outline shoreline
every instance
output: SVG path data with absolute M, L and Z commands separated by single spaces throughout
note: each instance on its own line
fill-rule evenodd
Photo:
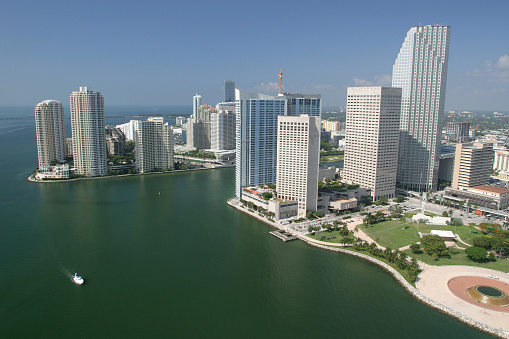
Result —
M 509 333 L 493 327 L 476 320 L 437 301 L 423 295 L 417 288 L 413 286 L 395 269 L 389 265 L 373 257 L 367 255 L 343 248 L 321 245 L 310 238 L 299 234 L 295 234 L 290 230 L 282 225 L 277 224 L 259 216 L 256 212 L 254 213 L 234 203 L 239 198 L 231 198 L 227 200 L 227 204 L 241 212 L 253 217 L 276 229 L 287 231 L 297 236 L 299 240 L 304 242 L 311 246 L 335 252 L 343 253 L 349 255 L 357 257 L 375 264 L 379 266 L 387 272 L 391 274 L 396 280 L 409 294 L 420 302 L 460 321 L 483 332 L 502 338 L 509 338 Z M 418 280 L 424 269 L 417 278 Z
M 50 180 L 35 180 L 34 177 L 34 172 L 28 177 L 26 179 L 27 181 L 35 183 L 54 183 L 69 182 L 85 180 L 92 180 L 109 179 L 127 177 L 149 175 L 174 173 L 205 170 L 217 169 L 235 167 L 235 165 L 220 165 L 215 167 L 205 168 L 200 168 L 181 170 L 177 170 L 158 172 L 141 173 L 131 174 L 112 175 L 108 176 L 90 177 L 85 177 L 68 179 Z

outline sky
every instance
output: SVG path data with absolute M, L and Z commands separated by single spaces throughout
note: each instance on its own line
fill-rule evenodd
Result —
M 344 106 L 348 86 L 390 85 L 392 66 L 407 32 L 413 25 L 451 25 L 451 38 L 445 109 L 509 111 L 509 0 L 373 1 L 314 0 L 290 1 L 203 1 L 199 0 L 143 1 L 100 1 L 0 0 L 0 106 L 32 106 L 45 99 L 56 99 L 68 106 L 70 93 L 84 85 L 103 94 L 106 108 L 110 105 L 191 105 L 194 93 L 201 93 L 203 102 L 213 105 L 223 100 L 224 80 L 234 80 L 236 88 L 247 91 L 276 95 L 278 74 L 282 67 L 284 92 L 322 95 L 322 106 Z

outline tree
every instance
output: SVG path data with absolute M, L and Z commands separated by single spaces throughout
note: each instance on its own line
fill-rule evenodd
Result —
M 447 211 L 443 211 L 442 216 L 443 217 L 448 217 L 448 212 Z
M 445 222 L 449 225 L 454 226 L 459 226 L 463 225 L 463 223 L 461 219 L 459 218 L 450 218 L 452 219 L 448 222 Z
M 453 213 L 453 211 L 451 208 L 449 211 L 449 217 L 452 217 Z
M 263 194 L 262 192 L 262 198 L 263 196 L 264 200 L 269 200 L 273 197 L 272 193 L 268 192 L 264 192 Z
M 401 203 L 405 201 L 406 198 L 404 196 L 400 195 L 398 195 L 393 201 L 397 203 Z
M 481 247 L 487 250 L 490 249 L 491 249 L 493 242 L 491 237 L 487 236 L 482 236 L 471 239 L 474 246 Z
M 418 243 L 414 243 L 410 245 L 410 249 L 414 254 L 420 252 L 420 245 Z
M 472 247 L 468 247 L 465 251 L 468 257 L 474 261 L 477 262 L 482 262 L 486 261 L 487 256 L 487 252 L 484 248 L 476 246 L 470 246 Z
M 443 251 L 447 249 L 444 241 L 440 236 L 436 235 L 426 235 L 421 238 L 421 243 L 423 247 L 425 252 L 429 255 L 436 255 L 440 256 L 442 252 Z
M 314 229 L 313 226 L 309 225 L 311 226 L 308 226 L 308 232 L 311 233 L 315 230 Z

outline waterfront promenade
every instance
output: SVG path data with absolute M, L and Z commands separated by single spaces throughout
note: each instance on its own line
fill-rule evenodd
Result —
M 346 249 L 349 246 L 320 241 L 306 236 L 308 225 L 316 226 L 333 222 L 342 218 L 329 216 L 318 221 L 312 221 L 300 224 L 282 224 L 270 221 L 256 212 L 242 206 L 238 198 L 232 198 L 227 200 L 227 204 L 271 226 L 295 235 L 301 240 L 313 246 L 328 250 L 352 255 L 375 263 L 394 276 L 397 281 L 413 296 L 420 301 L 440 311 L 481 330 L 503 338 L 509 338 L 509 314 L 491 310 L 487 310 L 468 303 L 455 296 L 449 289 L 447 282 L 457 276 L 478 276 L 487 278 L 491 275 L 504 275 L 503 281 L 509 283 L 509 276 L 502 272 L 469 266 L 432 266 L 419 261 L 419 266 L 423 271 L 418 277 L 414 288 L 399 272 L 387 264 L 373 257 Z M 353 217 L 347 225 L 350 231 L 355 232 L 355 236 L 370 243 L 376 242 L 357 227 L 362 221 L 362 217 Z M 378 248 L 385 248 L 377 244 Z

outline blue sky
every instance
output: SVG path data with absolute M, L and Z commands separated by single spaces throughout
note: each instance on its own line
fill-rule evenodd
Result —
M 389 85 L 392 66 L 409 28 L 418 25 L 438 24 L 452 26 L 446 105 L 449 109 L 464 109 L 509 111 L 509 1 L 443 1 L 264 1 L 69 1 L 13 1 L 1 0 L 0 22 L 0 106 L 30 106 L 46 99 L 57 99 L 67 105 L 70 92 L 86 85 L 104 94 L 106 105 L 191 105 L 194 93 L 201 93 L 204 103 L 214 104 L 223 99 L 223 80 L 235 80 L 237 88 L 275 95 L 278 70 L 283 69 L 283 84 L 286 91 L 322 95 L 324 106 L 344 106 L 346 99 L 346 87 L 360 85 Z

